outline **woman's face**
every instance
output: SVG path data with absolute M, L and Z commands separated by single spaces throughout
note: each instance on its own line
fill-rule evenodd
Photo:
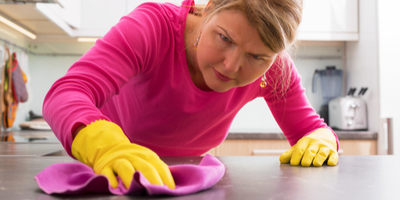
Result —
M 224 92 L 236 87 L 244 86 L 253 82 L 263 75 L 272 64 L 277 54 L 264 45 L 256 29 L 251 26 L 245 17 L 240 11 L 232 10 L 227 10 L 219 13 L 210 19 L 208 23 L 203 28 L 197 50 L 197 58 L 198 66 L 203 76 L 205 83 L 211 90 L 219 92 Z

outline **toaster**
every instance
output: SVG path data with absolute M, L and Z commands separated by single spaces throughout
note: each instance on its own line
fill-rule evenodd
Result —
M 329 117 L 329 125 L 332 129 L 341 130 L 368 130 L 367 121 L 367 107 L 365 101 L 358 97 L 347 96 L 345 97 L 339 97 L 329 101 L 328 107 Z

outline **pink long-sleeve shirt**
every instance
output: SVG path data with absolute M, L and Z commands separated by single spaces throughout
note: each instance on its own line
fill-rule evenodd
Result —
M 72 134 L 79 125 L 87 125 L 96 120 L 103 119 L 111 121 L 119 125 L 131 142 L 148 147 L 161 156 L 198 156 L 222 143 L 226 137 L 230 126 L 237 112 L 248 102 L 258 97 L 264 98 L 278 124 L 292 146 L 301 138 L 319 128 L 328 127 L 309 104 L 305 94 L 305 89 L 301 86 L 300 77 L 290 57 L 285 53 L 267 72 L 268 85 L 264 88 L 259 87 L 260 79 L 246 86 L 232 89 L 226 92 L 202 91 L 195 86 L 189 73 L 185 52 L 185 43 L 184 36 L 186 17 L 192 8 L 193 0 L 185 0 L 181 6 L 165 3 L 144 3 L 129 14 L 125 16 L 101 39 L 69 69 L 66 75 L 55 82 L 45 97 L 43 108 L 43 116 L 67 151 L 71 156 Z M 282 76 L 279 62 L 287 62 L 290 66 Z M 285 76 L 290 80 L 287 91 L 282 93 L 285 84 L 281 83 Z

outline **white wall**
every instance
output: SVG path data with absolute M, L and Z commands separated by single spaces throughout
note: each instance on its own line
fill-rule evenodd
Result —
M 359 41 L 355 42 L 346 42 L 346 48 L 347 82 L 347 89 L 351 87 L 357 87 L 358 89 L 362 87 L 368 87 L 368 90 L 362 98 L 366 101 L 368 112 L 368 126 L 370 131 L 378 132 L 380 128 L 379 98 L 380 94 L 379 89 L 379 74 L 378 51 L 378 34 L 376 1 L 367 1 L 361 0 L 359 3 Z M 384 135 L 380 134 L 378 136 L 378 154 L 387 154 L 383 148 L 384 146 Z
M 31 55 L 29 58 L 30 72 L 30 88 L 32 88 L 32 94 L 31 109 L 34 113 L 42 115 L 42 107 L 44 98 L 53 83 L 64 75 L 72 64 L 80 58 L 77 56 L 35 56 Z
M 393 1 L 382 0 L 378 0 L 378 18 L 379 38 L 378 36 L 379 44 L 379 58 L 380 98 L 381 108 L 380 113 L 381 117 L 388 117 L 393 118 L 393 127 L 394 131 L 393 134 L 394 154 L 399 156 L 400 152 L 400 105 L 399 101 L 400 97 L 400 80 L 399 76 L 400 72 L 400 65 L 399 61 L 400 49 L 399 51 L 400 43 L 400 27 L 396 23 L 400 18 L 400 13 L 398 9 L 400 6 L 400 1 L 392 0 Z
M 70 42 L 67 41 L 63 42 L 48 42 L 32 43 L 29 49 L 39 55 L 30 54 L 29 58 L 30 78 L 31 79 L 30 86 L 34 92 L 33 92 L 32 96 L 31 109 L 37 114 L 42 114 L 42 107 L 44 98 L 52 84 L 66 73 L 70 66 L 75 62 L 86 52 L 95 44 L 93 43 L 82 43 Z M 42 54 L 52 52 L 57 54 L 57 56 L 41 55 Z

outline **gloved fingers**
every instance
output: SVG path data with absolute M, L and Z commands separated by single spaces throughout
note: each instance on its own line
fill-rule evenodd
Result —
M 295 148 L 295 146 L 292 147 L 288 150 L 282 154 L 281 154 L 280 158 L 280 162 L 283 163 L 289 163 L 292 156 L 292 154 Z
M 164 186 L 162 185 L 164 185 L 162 180 L 159 174 L 154 166 L 150 163 L 142 159 L 137 157 L 134 161 L 132 161 L 133 166 L 136 170 L 141 172 L 151 184 Z
M 105 167 L 105 169 L 104 167 L 100 173 L 102 175 L 106 176 L 110 184 L 113 188 L 116 188 L 118 186 L 118 182 L 113 171 L 111 167 Z
M 303 138 L 299 140 L 295 146 L 297 146 L 296 147 L 293 152 L 291 160 L 290 159 L 290 164 L 295 166 L 299 165 L 305 151 L 308 148 L 309 144 L 309 139 L 307 138 Z
M 155 167 L 159 174 L 164 184 L 168 186 L 171 189 L 175 189 L 175 183 L 171 173 L 167 164 L 166 164 L 161 160 L 159 160 L 158 163 L 153 163 L 154 168 Z
M 311 165 L 319 149 L 319 145 L 317 144 L 312 144 L 306 149 L 303 157 L 301 161 L 301 165 L 305 167 L 307 167 Z
M 337 152 L 333 150 L 331 150 L 331 153 L 328 159 L 327 165 L 328 164 L 330 166 L 336 166 L 338 162 L 338 152 Z
M 135 170 L 131 163 L 128 160 L 124 159 L 119 159 L 115 161 L 113 165 L 114 172 L 118 173 L 117 174 L 121 179 L 126 189 L 129 189 L 132 181 Z
M 318 167 L 323 165 L 323 164 L 328 157 L 329 155 L 330 149 L 327 147 L 321 147 L 318 152 L 314 159 L 313 164 L 313 165 Z

